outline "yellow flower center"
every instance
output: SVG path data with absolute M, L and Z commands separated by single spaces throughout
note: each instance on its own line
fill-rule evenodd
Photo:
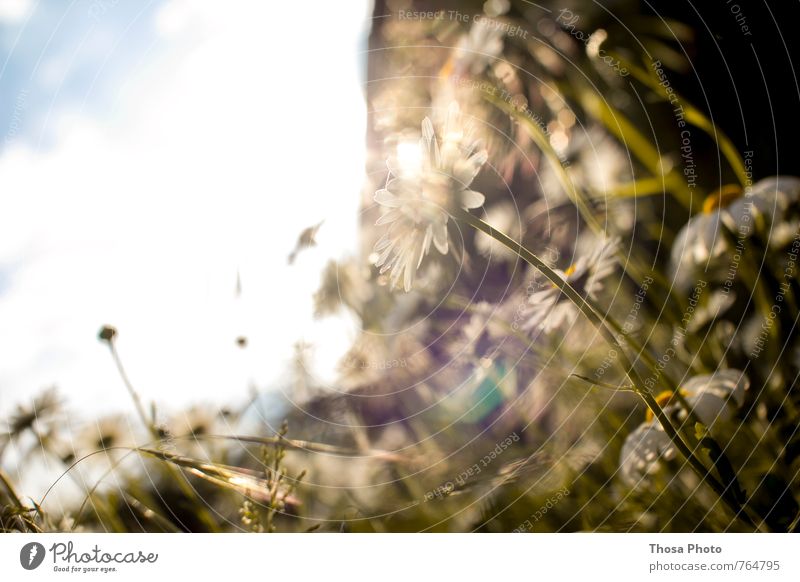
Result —
M 453 73 L 454 69 L 455 61 L 452 55 L 442 67 L 439 72 L 439 76 L 444 79 L 448 78 Z
M 571 264 L 564 272 L 564 277 L 567 278 L 570 276 L 574 273 L 576 269 L 575 264 Z M 551 282 L 550 285 L 554 288 L 559 288 L 556 284 Z
M 741 196 L 743 191 L 738 185 L 732 184 L 727 184 L 716 190 L 707 196 L 703 203 L 702 210 L 703 214 L 709 214 L 718 209 L 726 207 Z
M 677 395 L 672 390 L 665 390 L 658 394 L 655 399 L 658 405 L 663 408 L 672 404 L 677 400 Z M 649 408 L 646 412 L 646 422 L 651 422 L 654 418 L 654 414 Z M 680 392 L 685 398 L 689 393 L 680 388 Z

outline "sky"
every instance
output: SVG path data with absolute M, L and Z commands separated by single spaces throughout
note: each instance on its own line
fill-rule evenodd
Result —
M 331 381 L 335 364 L 356 332 L 355 322 L 343 316 L 314 322 L 310 300 L 326 260 L 356 252 L 359 191 L 363 184 L 365 111 L 363 85 L 369 0 L 349 3 L 347 11 L 321 0 L 299 4 L 234 0 L 0 0 L 0 415 L 55 384 L 74 410 L 91 414 L 131 408 L 106 347 L 96 339 L 101 325 L 111 324 L 119 330 L 117 345 L 130 377 L 144 399 L 170 409 L 192 402 L 241 402 L 251 384 L 264 391 L 286 389 L 286 368 L 297 340 L 314 344 L 314 373 L 323 381 Z M 316 247 L 302 254 L 291 267 L 286 262 L 301 230 L 324 219 Z M 250 340 L 244 351 L 235 344 L 241 334 Z M 237 273 L 241 280 L 242 296 L 236 294 Z

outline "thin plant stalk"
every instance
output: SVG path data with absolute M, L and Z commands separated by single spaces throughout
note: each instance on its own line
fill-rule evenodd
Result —
M 726 159 L 741 185 L 745 187 L 748 183 L 748 174 L 741 156 L 729 137 L 721 130 L 700 110 L 689 102 L 682 96 L 673 90 L 674 97 L 682 107 L 685 115 L 686 121 L 704 131 L 716 144 Z M 667 90 L 660 82 L 656 75 L 638 66 L 614 51 L 607 53 L 616 58 L 631 72 L 633 76 L 657 94 L 663 100 L 669 102 L 670 96 Z
M 121 379 L 133 401 L 139 417 L 152 437 L 157 441 L 161 441 L 161 436 L 153 422 L 147 415 L 139 395 L 127 375 L 115 345 L 114 336 L 105 341 L 109 347 L 112 357 L 119 372 Z M 166 465 L 168 471 L 173 475 L 178 486 L 185 495 L 194 502 L 198 510 L 198 516 L 213 533 L 219 531 L 216 522 L 197 494 L 179 470 L 171 465 Z
M 484 98 L 505 113 L 512 117 L 523 126 L 528 134 L 547 159 L 555 173 L 561 186 L 568 198 L 575 206 L 583 219 L 592 230 L 599 234 L 603 233 L 603 228 L 594 215 L 589 205 L 570 178 L 558 155 L 550 144 L 549 139 L 542 129 L 528 117 L 523 114 L 514 106 L 492 95 L 486 95 Z M 622 259 L 627 259 L 630 266 L 629 274 L 637 284 L 641 283 L 648 268 L 633 257 L 627 258 L 618 249 L 614 251 Z M 675 294 L 673 288 L 658 271 L 650 269 L 649 273 L 653 278 L 678 305 L 682 305 L 680 298 Z
M 500 109 L 517 119 L 526 129 L 528 133 L 550 162 L 555 170 L 563 188 L 586 222 L 596 233 L 601 233 L 602 229 L 585 201 L 567 174 L 565 169 L 547 137 L 538 126 L 508 103 L 489 95 L 487 99 Z M 622 329 L 613 319 L 604 316 L 600 318 L 620 337 L 629 345 L 636 355 L 653 369 L 657 363 L 654 357 L 645 346 L 640 345 L 628 334 L 624 333 Z M 698 420 L 680 391 L 677 384 L 665 369 L 662 372 L 677 400 L 686 410 L 691 419 Z M 623 121 L 630 132 L 636 133 L 637 138 L 635 151 L 641 151 L 644 146 L 650 145 L 623 116 L 612 112 L 611 118 L 619 125 Z M 660 275 L 651 271 L 653 278 L 667 290 L 667 295 L 683 308 L 681 300 L 674 293 L 672 285 L 667 284 Z M 638 285 L 642 279 L 643 269 L 629 257 L 628 263 L 634 267 L 633 279 Z M 589 298 L 582 298 L 583 302 L 589 306 L 599 317 L 602 312 Z M 624 143 L 626 134 L 623 132 L 619 134 Z M 597 101 L 610 109 L 604 101 Z M 670 173 L 670 180 L 674 181 L 674 176 Z M 654 159 L 661 160 L 653 153 Z M 660 167 L 657 160 L 656 166 Z
M 761 529 L 740 503 L 731 489 L 721 484 L 707 468 L 685 441 L 650 391 L 646 388 L 642 379 L 616 338 L 606 316 L 600 313 L 581 296 L 569 283 L 537 256 L 522 245 L 465 210 L 458 208 L 453 211 L 454 218 L 486 234 L 512 251 L 541 273 L 568 298 L 583 315 L 593 324 L 604 339 L 613 347 L 618 350 L 620 361 L 637 394 L 640 396 L 659 422 L 667 435 L 701 479 L 706 482 L 736 517 L 755 529 Z
M 20 499 L 13 485 L 10 480 L 2 469 L 0 469 L 0 482 L 3 486 L 11 500 L 12 500 L 18 509 L 25 509 L 24 505 Z
M 159 438 L 158 433 L 146 413 L 140 397 L 138 393 L 133 386 L 123 366 L 113 339 L 107 342 L 114 362 L 122 380 L 135 406 L 137 413 L 150 434 L 157 439 Z

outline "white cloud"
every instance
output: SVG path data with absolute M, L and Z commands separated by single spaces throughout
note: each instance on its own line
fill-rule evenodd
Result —
M 355 248 L 357 200 L 363 172 L 364 105 L 357 82 L 358 11 L 337 11 L 318 0 L 315 18 L 296 17 L 303 31 L 278 21 L 266 3 L 225 2 L 225 18 L 216 18 L 219 3 L 171 1 L 163 10 L 177 10 L 167 30 L 179 30 L 182 19 L 205 23 L 170 51 L 129 74 L 120 90 L 115 118 L 104 124 L 89 117 L 63 114 L 54 119 L 57 141 L 52 150 L 34 151 L 17 144 L 0 158 L 3 188 L 0 194 L 0 265 L 15 265 L 10 286 L 0 298 L 0 352 L 5 356 L 0 372 L 0 412 L 31 390 L 56 382 L 78 407 L 97 409 L 129 404 L 108 356 L 95 337 L 100 325 L 110 322 L 120 329 L 119 347 L 133 380 L 145 398 L 173 404 L 193 399 L 225 400 L 243 395 L 248 381 L 266 383 L 277 378 L 295 340 L 305 337 L 324 346 L 319 352 L 328 368 L 343 348 L 342 334 L 352 332 L 350 320 L 336 320 L 319 325 L 311 321 L 310 296 L 326 258 Z M 304 254 L 292 269 L 285 262 L 300 229 L 326 218 L 320 237 L 323 248 Z M 237 268 L 241 271 L 245 295 L 236 302 L 234 292 Z M 233 341 L 242 332 L 251 338 L 250 348 L 241 352 Z

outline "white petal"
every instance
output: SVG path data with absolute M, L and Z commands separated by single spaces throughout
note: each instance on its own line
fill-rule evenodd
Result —
M 485 199 L 484 195 L 478 192 L 471 190 L 463 190 L 461 193 L 461 202 L 462 206 L 468 209 L 472 209 L 481 207 L 484 203 Z
M 459 131 L 460 111 L 458 102 L 454 101 L 449 104 L 445 126 L 445 139 L 450 139 Z
M 444 172 L 448 173 L 452 172 L 458 161 L 458 160 L 463 159 L 463 154 L 457 143 L 450 141 L 446 141 L 442 144 L 441 151 L 441 156 L 439 168 Z
M 430 119 L 426 116 L 422 122 L 422 130 L 423 138 L 429 143 L 434 137 L 434 132 L 433 125 Z
M 395 156 L 387 158 L 386 163 L 388 169 L 391 175 L 395 177 L 399 177 L 403 173 L 402 166 Z
M 376 221 L 375 225 L 380 225 L 387 224 L 393 222 L 403 216 L 403 214 L 400 210 L 396 209 L 392 209 L 384 214 Z
M 416 269 L 412 264 L 406 263 L 405 267 L 404 280 L 404 289 L 407 293 L 411 290 Z
M 375 252 L 379 252 L 392 244 L 392 239 L 387 235 L 389 234 L 384 234 L 375 244 L 373 249 Z
M 379 267 L 385 264 L 391 253 L 395 245 L 392 242 L 389 246 L 384 249 L 378 258 L 375 265 Z
M 400 178 L 396 178 L 388 181 L 385 189 L 389 191 L 397 198 L 401 199 L 419 197 L 419 194 L 421 187 L 418 179 Z
M 433 236 L 433 228 L 429 225 L 426 230 L 425 233 L 422 245 L 422 251 L 419 262 L 421 264 L 422 257 L 429 252 L 430 246 Z M 419 268 L 419 264 L 417 265 Z
M 389 270 L 393 268 L 397 261 L 399 254 L 398 250 L 387 262 L 385 259 L 386 257 L 383 257 L 385 262 L 384 262 L 379 271 L 379 274 L 382 274 Z M 383 253 L 387 256 L 390 254 L 388 250 Z
M 390 279 L 390 283 L 393 288 L 397 286 L 400 276 L 404 271 L 408 267 L 406 257 L 408 248 L 404 248 L 401 253 L 397 256 L 392 273 Z
M 423 169 L 429 171 L 434 168 L 439 168 L 441 164 L 441 160 L 438 143 L 436 139 L 432 122 L 428 117 L 425 117 L 422 123 L 422 132 L 423 136 L 420 141 L 421 148 L 426 155 L 423 158 Z
M 441 254 L 447 254 L 449 250 L 447 229 L 445 223 L 438 223 L 433 225 L 433 239 L 434 245 Z
M 470 156 L 469 160 L 472 164 L 482 167 L 488 160 L 488 151 L 485 149 L 480 149 L 474 153 Z
M 434 139 L 432 140 L 433 152 L 433 156 L 431 161 L 434 168 L 438 169 L 442 167 L 442 160 L 438 143 L 434 136 Z
M 546 304 L 550 304 L 554 303 L 558 296 L 559 290 L 553 287 L 548 287 L 546 289 L 532 293 L 528 299 L 528 303 L 534 306 L 540 306 Z
M 474 154 L 469 159 L 460 159 L 454 164 L 453 171 L 454 178 L 463 186 L 466 187 L 470 185 L 481 168 L 486 162 L 488 158 L 488 154 L 485 149 Z
M 391 192 L 386 189 L 381 189 L 376 191 L 374 196 L 374 200 L 378 203 L 382 205 L 394 208 L 401 206 L 401 200 Z

